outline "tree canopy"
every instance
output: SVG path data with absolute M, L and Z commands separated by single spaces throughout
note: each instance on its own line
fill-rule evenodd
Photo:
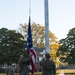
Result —
M 68 62 L 70 64 L 75 64 L 75 28 L 71 28 L 73 29 L 70 29 L 68 33 L 66 38 L 60 40 L 59 43 L 60 41 L 60 46 L 58 51 L 57 54 L 60 58 L 60 60 L 64 62 Z
M 18 57 L 17 56 L 18 53 L 24 49 L 24 47 L 25 41 L 23 39 L 25 38 L 19 33 L 18 33 L 14 30 L 9 30 L 6 28 L 1 28 L 0 31 L 0 61 L 1 59 L 0 63 L 3 64 L 5 63 L 10 64 L 13 62 L 16 62 Z
M 32 35 L 33 43 L 34 47 L 45 47 L 45 26 L 39 24 L 33 23 L 31 26 L 32 31 Z M 28 25 L 25 23 L 24 25 L 20 24 L 19 31 L 24 37 L 26 41 L 27 39 L 27 35 Z M 50 31 L 49 32 L 49 42 L 51 45 L 55 43 L 58 44 L 58 41 L 56 36 Z M 53 45 L 53 47 L 54 47 L 54 46 Z

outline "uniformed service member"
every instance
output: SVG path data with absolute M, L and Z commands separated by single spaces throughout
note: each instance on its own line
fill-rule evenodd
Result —
M 19 75 L 29 75 L 29 70 L 28 65 L 30 64 L 28 64 L 30 61 L 31 56 L 30 56 L 26 58 L 24 56 L 22 53 L 19 53 L 19 58 L 18 62 L 19 66 Z
M 40 64 L 43 68 L 42 75 L 55 75 L 56 73 L 56 68 L 55 64 L 50 58 L 50 54 L 49 53 L 45 53 L 45 57 L 41 60 Z

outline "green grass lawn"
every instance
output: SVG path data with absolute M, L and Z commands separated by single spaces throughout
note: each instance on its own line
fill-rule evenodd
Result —
M 7 75 L 5 73 L 1 73 L 0 75 Z

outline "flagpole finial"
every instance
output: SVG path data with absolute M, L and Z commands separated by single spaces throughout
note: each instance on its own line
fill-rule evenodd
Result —
M 31 0 L 29 0 L 29 16 L 31 16 Z

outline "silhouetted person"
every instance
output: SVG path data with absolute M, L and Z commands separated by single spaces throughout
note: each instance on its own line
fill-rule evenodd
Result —
M 51 54 L 47 53 L 46 53 L 44 58 L 43 56 L 43 58 L 40 63 L 40 64 L 43 68 L 42 75 L 55 75 L 56 73 L 56 68 L 55 63 L 50 59 L 50 55 Z

